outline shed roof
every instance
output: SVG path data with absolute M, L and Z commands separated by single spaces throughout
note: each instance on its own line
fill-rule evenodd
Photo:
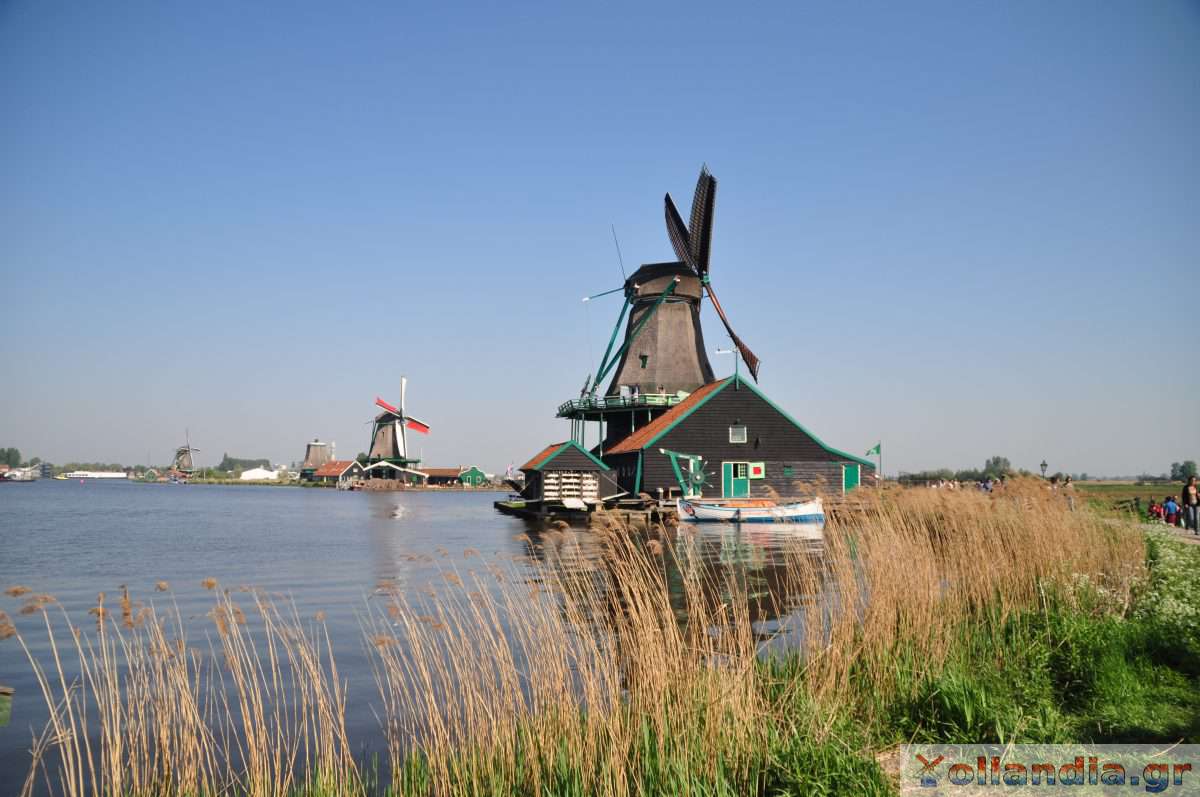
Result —
M 331 460 L 321 465 L 313 474 L 316 477 L 339 477 L 347 470 L 356 463 L 356 460 Z
M 520 470 L 536 470 L 539 465 L 558 449 L 565 444 L 563 441 L 549 445 L 529 460 L 528 462 L 521 466 Z
M 528 462 L 519 469 L 523 471 L 531 470 L 540 471 L 550 464 L 555 458 L 566 450 L 575 449 L 604 471 L 612 470 L 610 466 L 594 455 L 574 440 L 569 440 L 548 446 L 536 455 Z
M 437 468 L 425 467 L 420 469 L 430 477 L 449 478 L 458 478 L 465 470 L 461 468 Z

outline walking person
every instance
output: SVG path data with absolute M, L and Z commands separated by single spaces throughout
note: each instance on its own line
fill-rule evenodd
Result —
M 1176 502 L 1173 496 L 1167 496 L 1163 505 L 1164 518 L 1167 525 L 1172 527 L 1176 525 L 1179 517 L 1179 506 Z
M 1190 476 L 1181 493 L 1181 502 L 1184 515 L 1185 528 L 1192 530 L 1194 535 L 1200 536 L 1200 489 L 1197 485 L 1197 476 Z

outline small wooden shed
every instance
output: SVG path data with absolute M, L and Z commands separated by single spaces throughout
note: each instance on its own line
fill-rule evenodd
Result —
M 571 499 L 592 503 L 621 495 L 625 492 L 617 482 L 611 468 L 575 441 L 566 441 L 549 445 L 526 463 L 519 469 L 525 474 L 525 485 L 522 495 L 526 500 L 538 500 L 546 502 L 560 502 Z

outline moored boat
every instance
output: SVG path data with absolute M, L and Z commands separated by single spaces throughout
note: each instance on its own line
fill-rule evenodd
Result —
M 677 499 L 677 512 L 680 520 L 694 522 L 722 522 L 745 523 L 756 522 L 779 523 L 823 523 L 825 519 L 822 503 L 820 497 L 807 501 L 782 504 L 767 500 L 731 500 L 716 502 L 682 498 Z
M 59 480 L 72 480 L 76 479 L 83 480 L 128 480 L 128 474 L 120 471 L 81 471 L 73 471 L 54 477 Z

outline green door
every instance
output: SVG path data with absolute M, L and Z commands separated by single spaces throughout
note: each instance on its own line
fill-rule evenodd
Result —
M 749 497 L 749 470 L 748 463 L 732 462 L 724 462 L 722 468 L 722 496 L 726 498 Z
M 843 463 L 843 491 L 848 492 L 859 486 L 860 482 L 860 473 L 861 465 L 857 464 Z

